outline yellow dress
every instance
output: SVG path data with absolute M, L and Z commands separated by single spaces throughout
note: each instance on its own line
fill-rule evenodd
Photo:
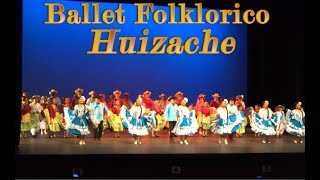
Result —
M 21 127 L 20 125 L 21 131 L 29 131 L 31 129 L 29 125 L 29 123 L 31 120 L 31 113 L 27 113 L 23 115 L 22 114 L 21 123 Z
M 50 111 L 46 108 L 44 111 L 44 112 L 48 126 L 51 132 L 59 132 L 60 130 L 60 125 L 62 122 L 62 118 L 63 118 L 61 113 L 57 112 L 56 113 L 54 118 L 51 118 L 49 112 Z
M 209 130 L 211 127 L 211 115 L 206 116 L 205 114 L 202 114 L 202 126 L 204 130 Z
M 197 115 L 197 120 L 198 126 L 199 128 L 203 126 L 202 125 L 203 114 L 199 111 Z
M 158 123 L 156 128 L 155 131 L 159 131 L 163 129 L 164 128 L 166 124 L 166 119 L 165 121 L 164 115 L 162 115 L 158 114 L 157 116 L 156 114 L 157 122 Z
M 111 111 L 109 111 L 110 115 L 108 121 L 111 127 L 110 128 L 114 129 L 112 130 L 116 132 L 123 131 L 123 125 L 121 119 L 119 115 L 115 114 Z

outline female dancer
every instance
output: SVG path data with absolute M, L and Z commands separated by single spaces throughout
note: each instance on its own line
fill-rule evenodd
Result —
M 196 104 L 194 108 L 196 113 L 197 122 L 199 127 L 199 133 L 200 135 L 203 134 L 202 121 L 203 116 L 201 111 L 203 107 L 205 100 L 205 96 L 204 94 L 200 94 L 199 96 L 198 94 L 198 98 Z
M 89 120 L 90 107 L 86 105 L 85 104 L 85 98 L 84 96 L 80 96 L 78 100 L 78 104 L 76 105 L 75 105 L 73 113 L 70 109 L 68 111 L 70 119 L 70 124 L 68 128 L 69 133 L 79 136 L 80 140 L 79 144 L 81 145 L 85 145 L 85 141 L 84 140 L 86 135 L 90 134 L 90 132 L 88 128 Z
M 164 118 L 164 109 L 162 109 L 161 105 L 159 100 L 155 100 L 154 103 L 153 109 L 155 112 L 156 113 L 157 125 L 152 131 L 152 137 L 160 137 L 159 132 L 160 131 L 164 128 L 166 122 Z
M 217 120 L 218 118 L 217 125 L 212 127 L 216 127 L 211 129 L 212 131 L 213 132 L 219 134 L 219 143 L 222 143 L 222 138 L 224 138 L 224 140 L 225 144 L 229 144 L 228 143 L 227 137 L 232 133 L 238 130 L 241 126 L 243 122 L 243 120 L 239 113 L 237 112 L 237 108 L 234 108 L 235 105 L 230 106 L 227 106 L 228 101 L 229 100 L 225 99 L 224 100 L 220 102 L 220 105 L 217 110 Z
M 288 110 L 288 111 L 286 114 L 287 123 L 286 126 L 286 131 L 290 134 L 294 136 L 296 136 L 296 138 L 294 138 L 294 143 L 299 143 L 297 142 L 303 143 L 302 137 L 305 136 L 305 113 L 302 107 L 302 103 L 301 102 L 297 102 L 296 104 L 295 102 L 295 109 L 291 111 L 292 110 Z
M 273 118 L 274 118 L 272 110 L 268 107 L 269 105 L 269 103 L 266 99 L 262 104 L 262 108 L 260 109 L 258 113 L 254 113 L 252 117 L 253 118 L 252 121 L 253 125 L 252 126 L 252 130 L 256 133 L 260 134 L 264 137 L 263 138 L 262 142 L 265 143 L 271 143 L 271 142 L 268 137 L 276 134 L 274 121 Z
M 56 98 L 51 97 L 49 101 L 49 103 L 48 108 L 44 110 L 44 113 L 46 117 L 46 120 L 48 124 L 50 131 L 50 136 L 48 137 L 52 138 L 56 137 L 55 133 L 60 131 L 60 126 L 62 119 L 63 118 L 61 113 L 59 111 L 59 106 L 58 106 Z
M 114 138 L 119 138 L 120 136 L 119 132 L 122 132 L 123 130 L 123 125 L 121 119 L 119 115 L 121 108 L 121 101 L 118 99 L 117 99 L 114 104 L 114 105 L 111 110 L 111 113 L 109 110 L 109 118 L 108 120 L 114 134 Z
M 30 128 L 29 124 L 31 120 L 31 108 L 29 104 L 29 100 L 28 100 L 27 96 L 22 96 L 21 101 L 21 115 L 22 113 L 21 120 L 21 133 L 20 137 L 28 138 L 26 132 L 30 130 Z
M 204 137 L 208 136 L 208 130 L 210 130 L 211 126 L 211 118 L 213 114 L 211 113 L 209 104 L 208 102 L 204 102 L 204 103 L 201 109 L 201 113 L 198 114 L 199 117 L 200 115 L 202 116 L 201 118 L 200 116 L 202 125 L 203 131 L 202 136 Z
M 177 109 L 178 115 L 178 119 L 176 124 L 172 132 L 179 136 L 180 136 L 180 144 L 184 144 L 188 145 L 189 144 L 187 140 L 188 136 L 196 133 L 199 127 L 195 115 L 195 111 L 193 110 L 190 111 L 188 107 L 186 105 L 188 101 L 189 100 L 185 97 L 180 101 L 180 105 Z
M 155 113 L 148 112 L 144 106 L 142 106 L 142 98 L 138 97 L 135 102 L 134 104 L 129 111 L 126 106 L 123 105 L 121 108 L 120 115 L 121 118 L 124 126 L 129 128 L 128 129 L 128 133 L 133 135 L 134 139 L 134 144 L 142 144 L 141 140 L 143 135 L 144 136 L 148 135 L 151 130 L 155 128 L 156 124 L 156 122 Z
M 239 105 L 238 106 L 238 110 L 241 116 L 244 120 L 242 125 L 241 126 L 236 132 L 236 134 L 237 132 L 236 137 L 241 137 L 243 133 L 244 134 L 245 133 L 245 129 L 248 123 L 248 117 L 245 117 L 244 110 L 243 106 L 244 107 L 245 106 Z
M 274 118 L 275 122 L 277 137 L 281 137 L 285 129 L 286 120 L 284 111 L 285 109 L 285 107 L 281 105 L 278 105 L 275 109 L 276 113 L 276 115 L 275 113 L 276 118 Z

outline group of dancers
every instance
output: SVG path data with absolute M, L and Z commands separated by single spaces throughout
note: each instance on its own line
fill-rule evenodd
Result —
M 205 137 L 211 132 L 219 135 L 219 143 L 229 144 L 228 140 L 234 135 L 238 137 L 245 133 L 245 128 L 249 124 L 256 137 L 263 136 L 262 143 L 271 143 L 269 136 L 281 136 L 285 131 L 294 136 L 293 143 L 303 143 L 302 137 L 305 135 L 305 113 L 300 102 L 295 102 L 293 111 L 288 109 L 285 114 L 285 107 L 281 105 L 276 106 L 274 113 L 269 107 L 269 102 L 265 101 L 260 105 L 258 104 L 253 107 L 246 108 L 243 99 L 244 95 L 238 95 L 234 98 L 224 99 L 220 97 L 218 93 L 214 93 L 210 102 L 206 101 L 204 93 L 199 95 L 195 104 L 190 104 L 182 92 L 178 92 L 174 95 L 167 98 L 165 94 L 159 95 L 159 99 L 155 100 L 151 99 L 151 91 L 146 91 L 137 97 L 134 102 L 131 101 L 128 93 L 121 94 L 121 91 L 117 90 L 110 94 L 107 100 L 104 94 L 97 94 L 93 91 L 89 92 L 89 97 L 87 100 L 83 94 L 83 88 L 76 89 L 72 98 L 66 97 L 61 100 L 57 95 L 57 91 L 53 89 L 49 92 L 50 97 L 35 95 L 29 100 L 27 92 L 22 93 L 21 106 L 21 137 L 27 138 L 27 132 L 30 131 L 33 137 L 37 137 L 37 132 L 40 131 L 41 135 L 48 134 L 50 138 L 54 138 L 59 131 L 64 130 L 64 137 L 68 137 L 69 133 L 75 135 L 80 139 L 79 144 L 86 145 L 85 137 L 90 134 L 89 126 L 92 126 L 95 140 L 100 140 L 105 129 L 110 129 L 113 133 L 114 138 L 119 138 L 121 131 L 127 130 L 134 138 L 134 144 L 142 144 L 141 138 L 147 135 L 151 132 L 152 137 L 159 137 L 159 132 L 165 128 L 169 128 L 169 132 L 170 142 L 174 142 L 177 136 L 180 144 L 189 144 L 188 137 L 198 133 Z

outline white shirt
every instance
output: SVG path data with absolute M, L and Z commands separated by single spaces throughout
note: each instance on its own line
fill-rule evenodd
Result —
M 36 112 L 40 113 L 43 109 L 43 108 L 40 103 L 36 103 L 32 102 L 30 105 L 31 109 L 31 113 L 36 113 Z
M 258 113 L 262 119 L 270 119 L 273 113 L 271 109 L 270 108 L 266 109 L 265 108 L 261 108 Z
M 232 105 L 228 104 L 227 107 L 229 114 L 234 114 L 238 112 L 237 107 L 236 105 Z
M 133 105 L 130 110 L 130 112 L 131 116 L 137 119 L 140 119 L 141 117 L 145 112 L 145 107 L 141 105 L 139 106 Z
M 222 119 L 227 119 L 228 118 L 228 114 L 227 109 L 222 107 L 218 107 L 217 112 L 217 113 L 220 117 Z

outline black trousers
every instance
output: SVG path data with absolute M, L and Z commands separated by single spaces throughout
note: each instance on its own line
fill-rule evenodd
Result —
M 169 121 L 169 126 L 170 134 L 170 138 L 171 140 L 174 136 L 175 138 L 175 134 L 171 132 L 174 128 L 176 124 L 176 121 Z
M 103 126 L 103 122 L 101 121 L 98 127 L 94 129 L 94 138 L 101 138 L 102 136 Z

